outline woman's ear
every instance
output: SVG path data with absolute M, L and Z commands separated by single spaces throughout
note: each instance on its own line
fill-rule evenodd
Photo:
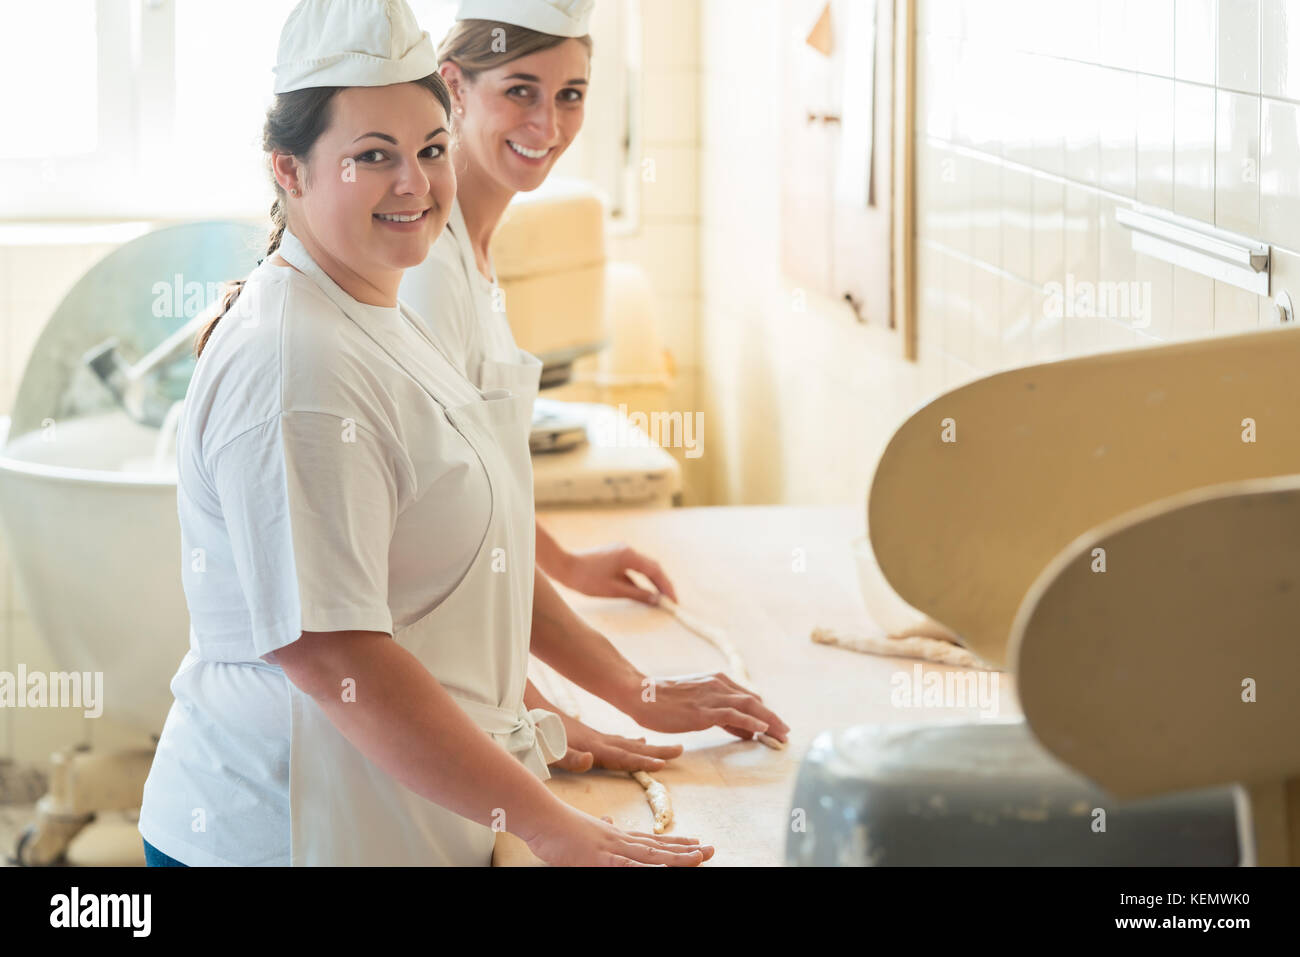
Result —
M 300 189 L 300 169 L 296 157 L 288 153 L 272 152 L 271 157 L 272 168 L 275 178 L 287 194 L 298 195 L 292 191 Z
M 465 79 L 463 74 L 458 65 L 449 60 L 439 66 L 439 71 L 451 94 L 453 113 L 459 115 L 463 115 L 464 109 L 463 95 Z

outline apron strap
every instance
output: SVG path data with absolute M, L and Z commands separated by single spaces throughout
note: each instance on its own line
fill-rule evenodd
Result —
M 567 735 L 560 717 L 554 713 L 541 708 L 521 711 L 518 715 L 504 708 L 488 705 L 480 701 L 455 697 L 456 702 L 490 735 L 507 737 L 503 744 L 508 752 L 515 754 L 538 747 L 547 765 L 562 758 L 567 750 Z

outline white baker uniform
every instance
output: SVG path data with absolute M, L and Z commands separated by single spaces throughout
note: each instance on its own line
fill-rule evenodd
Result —
M 172 682 L 174 697 L 145 789 L 139 831 L 156 848 L 186 864 L 489 864 L 495 833 L 408 790 L 376 766 L 342 736 L 315 703 L 261 656 L 298 639 L 302 631 L 387 631 L 422 663 L 481 727 L 543 780 L 566 747 L 559 717 L 523 706 L 531 616 L 534 555 L 531 468 L 526 441 L 533 395 L 473 388 L 425 334 L 407 306 L 387 308 L 358 303 L 324 274 L 288 230 L 277 252 L 300 271 L 263 262 L 251 275 L 233 309 L 219 323 L 193 373 L 178 439 L 178 508 L 182 532 L 183 582 L 191 615 L 190 649 Z
M 453 202 L 446 227 L 432 245 L 426 261 L 405 271 L 399 290 L 400 299 L 409 304 L 416 316 L 427 321 L 426 331 L 439 343 L 473 383 L 481 389 L 506 388 L 519 392 L 527 386 L 530 366 L 540 361 L 516 346 L 498 288 L 495 268 L 490 265 L 494 277 L 489 281 L 478 269 L 458 198 Z

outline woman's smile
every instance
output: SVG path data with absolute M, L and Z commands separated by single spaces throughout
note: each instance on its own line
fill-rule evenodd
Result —
M 531 149 L 507 138 L 506 143 L 514 154 L 522 161 L 531 166 L 539 166 L 544 165 L 554 148 L 538 149 Z
M 400 231 L 407 232 L 417 231 L 428 221 L 429 208 L 373 214 L 373 219 L 386 227 Z

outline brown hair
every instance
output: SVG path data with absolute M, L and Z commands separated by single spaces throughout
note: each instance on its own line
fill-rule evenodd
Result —
M 480 72 L 502 65 L 524 56 L 560 45 L 570 38 L 538 32 L 524 27 L 487 20 L 466 19 L 456 22 L 436 49 L 438 62 L 454 62 L 471 83 Z M 587 35 L 575 38 L 586 47 L 589 56 L 594 48 L 591 37 Z
M 333 97 L 345 87 L 317 87 L 278 94 L 268 111 L 264 127 L 262 144 L 276 197 L 270 209 L 271 227 L 264 259 L 273 255 L 278 248 L 287 225 L 285 191 L 275 179 L 270 160 L 271 151 L 289 154 L 305 160 L 319 138 L 329 126 L 332 118 L 331 105 Z M 230 282 L 212 319 L 205 324 L 196 339 L 195 356 L 200 356 L 220 319 L 231 309 L 241 292 L 246 280 L 237 280 Z M 450 119 L 452 111 L 450 95 L 443 79 L 436 72 L 415 81 L 431 91 Z M 304 168 L 304 185 L 307 185 L 307 173 Z

